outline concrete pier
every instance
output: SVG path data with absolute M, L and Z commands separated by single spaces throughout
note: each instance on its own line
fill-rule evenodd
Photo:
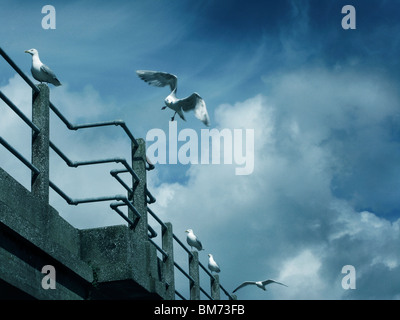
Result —
M 146 148 L 144 139 L 137 139 L 132 146 L 131 166 L 137 177 L 132 177 L 132 187 L 126 187 L 128 201 L 123 197 L 128 208 L 128 219 L 136 223 L 89 229 L 77 229 L 61 217 L 58 211 L 49 204 L 49 185 L 65 199 L 69 198 L 52 185 L 49 178 L 49 148 L 50 144 L 49 119 L 49 87 L 44 84 L 38 84 L 39 92 L 33 89 L 32 100 L 32 122 L 41 132 L 32 132 L 32 164 L 37 169 L 32 175 L 31 191 L 26 188 L 0 167 L 0 299 L 81 300 L 103 299 L 108 300 L 119 299 L 174 300 L 176 295 L 175 286 L 174 237 L 172 224 L 161 222 L 160 247 L 149 239 L 146 163 Z M 188 282 L 191 300 L 200 300 L 200 284 L 198 252 L 193 252 L 188 258 L 189 277 Z M 213 299 L 220 299 L 219 277 L 215 276 L 211 281 L 211 295 Z M 106 204 L 103 210 L 112 210 Z M 84 213 L 85 205 L 79 206 Z

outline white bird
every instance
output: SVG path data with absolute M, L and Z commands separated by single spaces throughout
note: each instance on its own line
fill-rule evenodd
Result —
M 210 126 L 210 121 L 205 102 L 196 92 L 187 97 L 183 99 L 179 99 L 176 97 L 177 87 L 177 78 L 175 75 L 163 72 L 156 71 L 142 70 L 137 70 L 136 72 L 140 78 L 149 84 L 155 86 L 159 87 L 170 86 L 171 92 L 165 99 L 165 106 L 161 107 L 163 111 L 166 107 L 168 107 L 175 111 L 174 116 L 170 119 L 173 121 L 177 113 L 182 119 L 186 121 L 184 116 L 183 111 L 187 112 L 193 110 L 196 117 L 203 122 L 206 126 Z
M 32 64 L 31 71 L 33 78 L 41 82 L 41 83 L 44 82 L 51 83 L 56 86 L 60 86 L 61 84 L 51 69 L 40 61 L 38 51 L 35 49 L 29 49 L 31 50 L 26 50 L 25 53 L 28 53 L 32 55 Z
M 193 230 L 191 229 L 189 229 L 184 232 L 188 233 L 187 238 L 187 242 L 193 251 L 193 247 L 194 247 L 199 251 L 204 250 L 201 242 L 193 232 Z
M 255 285 L 260 288 L 266 291 L 266 285 L 273 283 L 279 284 L 287 287 L 288 286 L 284 284 L 271 279 L 267 279 L 269 280 L 259 281 L 245 281 L 234 290 L 233 293 L 242 288 L 248 285 Z
M 211 272 L 215 272 L 218 273 L 220 272 L 220 268 L 214 259 L 212 254 L 208 254 L 209 258 L 208 264 L 208 268 L 209 268 Z

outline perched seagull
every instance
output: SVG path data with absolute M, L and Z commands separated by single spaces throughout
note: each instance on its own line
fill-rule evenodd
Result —
M 269 280 L 259 281 L 245 281 L 234 290 L 233 293 L 240 289 L 248 285 L 255 285 L 265 291 L 267 290 L 265 286 L 269 284 L 274 283 L 282 285 L 287 287 L 288 286 L 284 284 L 271 279 L 267 279 Z
M 177 88 L 177 77 L 174 75 L 168 73 L 156 71 L 141 70 L 137 70 L 136 72 L 140 78 L 149 84 L 155 86 L 159 87 L 163 87 L 169 85 L 171 92 L 165 99 L 165 106 L 161 107 L 163 111 L 168 107 L 175 111 L 174 115 L 171 119 L 173 122 L 177 113 L 184 120 L 186 120 L 184 116 L 183 111 L 187 112 L 193 110 L 196 117 L 203 122 L 206 126 L 210 126 L 210 121 L 204 100 L 196 93 L 194 93 L 188 97 L 179 100 L 176 96 Z
M 35 49 L 29 49 L 31 50 L 26 50 L 25 53 L 28 53 L 32 55 L 32 64 L 31 71 L 33 78 L 41 82 L 45 82 L 50 83 L 56 86 L 60 86 L 61 84 L 51 69 L 40 61 L 38 51 Z
M 219 273 L 220 272 L 220 268 L 214 259 L 212 254 L 208 254 L 209 258 L 208 264 L 208 268 L 213 272 Z
M 195 234 L 194 234 L 192 229 L 189 229 L 184 232 L 188 233 L 187 238 L 187 242 L 193 251 L 193 247 L 194 247 L 199 251 L 204 250 L 202 246 L 202 245 L 201 241 L 197 238 Z

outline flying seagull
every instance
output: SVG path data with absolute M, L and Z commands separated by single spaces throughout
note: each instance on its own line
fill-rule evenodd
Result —
M 202 246 L 202 245 L 201 241 L 197 238 L 195 234 L 194 234 L 192 229 L 189 229 L 184 232 L 188 233 L 187 238 L 187 242 L 193 251 L 193 247 L 194 247 L 199 251 L 204 250 Z
M 288 286 L 284 284 L 271 279 L 267 279 L 269 280 L 259 281 L 245 281 L 234 290 L 233 293 L 242 288 L 248 285 L 255 285 L 260 288 L 266 291 L 266 285 L 273 283 L 279 284 L 287 287 Z
M 159 87 L 170 86 L 171 92 L 165 99 L 165 106 L 162 107 L 162 110 L 165 110 L 167 106 L 175 112 L 171 120 L 174 121 L 176 113 L 184 120 L 186 120 L 184 116 L 183 111 L 187 112 L 193 110 L 196 117 L 203 122 L 206 126 L 210 126 L 210 121 L 205 102 L 196 92 L 187 97 L 183 99 L 179 99 L 176 97 L 177 87 L 177 77 L 174 75 L 168 73 L 156 71 L 142 70 L 137 70 L 136 72 L 140 78 L 149 84 L 155 86 Z
M 61 84 L 51 69 L 40 61 L 38 51 L 35 49 L 30 49 L 25 51 L 25 53 L 28 53 L 32 55 L 32 64 L 31 71 L 33 78 L 41 82 L 45 82 L 50 83 L 56 86 L 60 86 Z
M 208 268 L 209 268 L 211 272 L 215 272 L 218 273 L 220 272 L 220 268 L 214 259 L 212 254 L 208 254 L 209 258 L 208 264 Z

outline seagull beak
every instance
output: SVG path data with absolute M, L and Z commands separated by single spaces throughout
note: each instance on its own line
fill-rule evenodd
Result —
M 23 51 L 26 53 L 29 53 L 29 51 L 27 50 Z

